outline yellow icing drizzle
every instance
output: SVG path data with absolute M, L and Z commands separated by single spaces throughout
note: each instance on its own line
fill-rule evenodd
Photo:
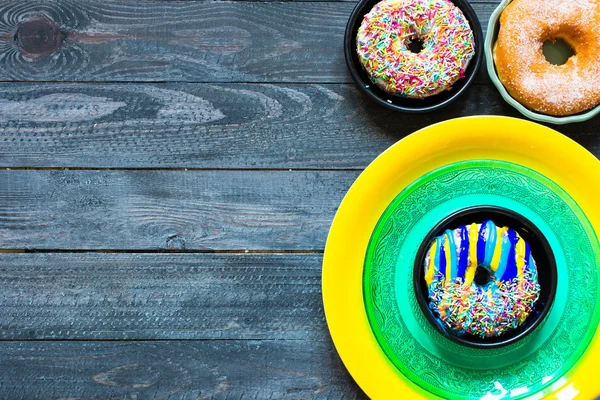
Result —
M 490 267 L 493 272 L 497 271 L 500 262 L 502 250 L 502 244 L 503 234 L 508 230 L 507 226 L 502 228 L 497 228 L 497 238 L 493 255 Z
M 435 271 L 435 261 L 436 247 L 436 243 L 435 241 L 431 248 L 429 256 L 429 264 L 428 269 L 426 273 L 425 279 L 428 286 L 432 283 L 434 277 Z
M 474 223 L 469 226 L 469 264 L 466 271 L 465 276 L 465 285 L 470 286 L 474 278 L 478 263 L 477 258 L 477 246 L 479 231 L 477 224 Z

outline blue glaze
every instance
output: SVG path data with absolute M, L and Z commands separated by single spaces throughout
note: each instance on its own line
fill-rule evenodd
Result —
M 497 239 L 497 227 L 493 222 L 488 220 L 486 224 L 488 227 L 488 237 L 485 248 L 485 257 L 483 262 L 483 266 L 490 267 L 494 253 Z
M 459 253 L 457 271 L 457 277 L 464 277 L 466 272 L 467 266 L 469 246 L 468 229 L 464 226 L 460 226 L 460 235 L 461 239 Z
M 477 243 L 477 264 L 482 265 L 484 261 L 485 257 L 486 243 L 485 236 L 489 229 L 487 222 L 489 221 L 484 221 L 479 228 L 479 233 Z
M 439 271 L 444 278 L 445 280 L 446 272 L 446 260 L 445 249 L 443 245 L 443 240 L 444 242 L 443 236 L 442 236 L 438 243 L 438 248 L 439 252 L 438 253 L 439 257 L 436 257 L 438 260 Z
M 519 239 L 515 231 L 509 228 L 507 236 L 511 244 L 507 262 L 506 269 L 503 275 L 500 275 L 500 279 L 506 281 L 510 281 L 517 277 L 518 273 L 515 256 L 515 246 Z
M 453 280 L 457 277 L 457 264 L 456 260 L 457 258 L 455 241 L 453 232 L 450 230 L 446 230 L 446 236 L 448 240 L 450 253 L 450 268 L 451 274 L 450 279 Z

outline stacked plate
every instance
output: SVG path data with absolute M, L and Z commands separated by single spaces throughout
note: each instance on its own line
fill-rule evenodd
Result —
M 403 398 L 489 399 L 554 398 L 558 399 L 593 398 L 600 394 L 595 371 L 600 362 L 600 335 L 596 334 L 600 315 L 600 247 L 597 237 L 600 227 L 600 161 L 576 143 L 551 129 L 526 121 L 501 117 L 472 117 L 443 122 L 412 134 L 383 153 L 358 178 L 343 201 L 333 223 L 325 251 L 323 273 L 323 295 L 328 324 L 336 347 L 347 368 L 364 391 L 373 399 Z M 460 220 L 465 214 L 475 223 L 492 215 L 513 221 L 538 245 L 541 296 L 533 317 L 520 330 L 493 340 L 460 339 L 437 326 L 423 302 L 421 249 L 431 241 L 432 234 Z

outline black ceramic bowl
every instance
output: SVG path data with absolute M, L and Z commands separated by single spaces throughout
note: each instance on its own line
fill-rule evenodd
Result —
M 464 78 L 459 79 L 450 90 L 441 93 L 424 99 L 412 99 L 390 94 L 372 83 L 360 62 L 356 50 L 356 36 L 364 17 L 380 0 L 361 0 L 352 12 L 346 28 L 344 46 L 346 62 L 353 78 L 359 87 L 370 97 L 380 104 L 395 110 L 412 113 L 422 113 L 437 110 L 455 101 L 470 85 L 474 79 L 481 65 L 484 54 L 484 40 L 481 26 L 475 12 L 467 0 L 452 0 L 455 5 L 460 8 L 467 19 L 473 32 L 475 41 L 475 54 L 468 67 Z
M 414 290 L 421 309 L 431 324 L 446 337 L 457 343 L 471 347 L 480 348 L 495 348 L 514 343 L 529 334 L 541 323 L 551 307 L 555 295 L 557 283 L 557 272 L 555 259 L 551 247 L 546 239 L 535 225 L 519 214 L 504 208 L 488 206 L 482 206 L 465 209 L 457 212 L 444 219 L 429 232 L 419 249 L 415 262 L 414 271 Z M 518 232 L 521 237 L 529 243 L 532 255 L 536 262 L 538 273 L 538 280 L 541 289 L 539 298 L 532 312 L 524 323 L 516 329 L 507 332 L 497 337 L 483 339 L 477 336 L 471 335 L 459 336 L 440 322 L 429 307 L 428 289 L 424 277 L 424 265 L 426 254 L 434 238 L 443 234 L 446 229 L 455 229 L 462 225 L 467 225 L 473 223 L 481 223 L 489 218 L 498 226 L 507 226 Z M 479 269 L 474 280 L 481 279 L 483 284 L 487 279 L 485 270 L 481 275 Z

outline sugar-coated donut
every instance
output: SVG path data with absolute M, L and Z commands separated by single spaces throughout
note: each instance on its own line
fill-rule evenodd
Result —
M 514 0 L 502 11 L 498 37 L 494 47 L 494 61 L 499 78 L 511 96 L 529 109 L 553 116 L 566 116 L 586 111 L 600 104 L 600 13 L 598 0 Z M 562 38 L 575 52 L 564 65 L 553 65 L 547 61 L 542 51 L 542 46 L 545 41 L 554 41 Z
M 357 35 L 357 50 L 360 61 L 372 81 L 387 92 L 411 98 L 424 98 L 450 89 L 459 78 L 463 77 L 466 69 L 475 52 L 474 37 L 468 22 L 461 10 L 448 0 L 385 0 L 376 4 L 364 18 Z M 415 38 L 424 43 L 421 53 L 413 53 L 408 47 Z
M 473 224 L 446 231 L 443 235 L 436 238 L 431 245 L 426 256 L 424 265 L 425 278 L 429 291 L 429 306 L 441 323 L 458 335 L 470 334 L 483 338 L 496 337 L 523 324 L 532 311 L 540 293 L 536 265 L 530 250 L 530 245 L 513 230 L 506 227 L 498 227 L 489 219 L 481 224 Z M 489 281 L 476 283 L 474 279 L 478 268 L 485 268 L 489 274 Z

